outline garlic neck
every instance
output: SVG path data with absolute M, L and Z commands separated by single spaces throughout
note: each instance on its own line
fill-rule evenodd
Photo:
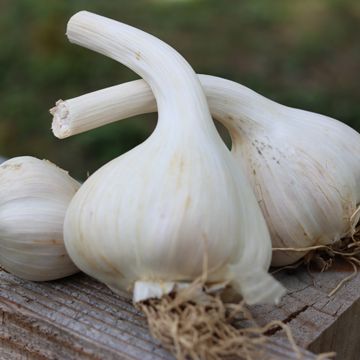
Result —
M 273 124 L 271 117 L 275 116 L 282 117 L 282 111 L 283 106 L 270 100 L 250 89 L 238 83 L 228 80 L 208 75 L 198 75 L 205 92 L 212 116 L 228 128 L 232 137 L 237 137 L 242 134 L 246 135 L 250 135 L 255 131 L 264 130 Z

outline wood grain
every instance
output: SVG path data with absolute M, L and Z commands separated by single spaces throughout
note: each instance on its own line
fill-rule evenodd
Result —
M 105 286 L 83 274 L 79 274 L 62 280 L 52 282 L 36 283 L 22 280 L 3 271 L 0 272 L 0 358 L 5 360 L 22 359 L 133 359 L 149 360 L 172 359 L 171 355 L 160 346 L 149 334 L 144 316 L 137 310 L 133 306 L 129 295 L 125 293 L 119 295 L 115 294 Z M 274 359 L 278 360 L 295 359 L 294 351 L 286 340 L 273 338 L 264 346 L 264 359 Z M 311 360 L 316 358 L 310 352 L 303 350 L 303 360 Z
M 254 306 L 252 311 L 258 323 L 263 324 L 274 319 L 282 320 L 290 326 L 297 344 L 316 353 L 331 351 L 336 351 L 340 360 L 358 360 L 360 356 L 360 274 L 344 285 L 333 297 L 327 296 L 336 285 L 353 271 L 352 267 L 339 260 L 331 269 L 325 272 L 315 272 L 309 273 L 304 267 L 290 273 L 283 272 L 276 276 L 283 283 L 288 290 L 288 294 L 283 298 L 279 307 L 267 306 Z M 273 335 L 276 339 L 284 337 L 284 333 L 280 330 Z

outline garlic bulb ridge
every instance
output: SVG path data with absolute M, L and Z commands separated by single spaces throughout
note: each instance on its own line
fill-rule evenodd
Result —
M 186 61 L 175 51 L 164 43 L 150 35 L 124 24 L 86 12 L 80 12 L 71 18 L 68 24 L 67 35 L 70 41 L 108 56 L 128 66 L 146 80 L 154 93 L 159 111 L 158 124 L 154 132 L 146 141 L 127 153 L 111 161 L 88 178 L 71 202 L 65 218 L 64 231 L 65 245 L 75 264 L 85 272 L 106 283 L 113 289 L 123 289 L 144 287 L 150 297 L 161 289 L 163 283 L 191 281 L 202 274 L 204 257 L 208 259 L 209 283 L 229 281 L 248 303 L 275 301 L 283 294 L 283 289 L 267 272 L 271 256 L 271 241 L 259 207 L 243 172 L 239 169 L 219 136 L 211 119 L 206 100 L 198 78 Z
M 353 216 L 360 201 L 360 160 L 358 156 L 360 149 L 360 135 L 355 131 L 341 122 L 319 114 L 287 107 L 272 101 L 241 85 L 231 81 L 207 75 L 199 75 L 213 117 L 223 123 L 229 130 L 232 140 L 232 153 L 240 168 L 244 168 L 269 227 L 274 248 L 300 248 L 317 245 L 330 245 L 349 234 L 359 217 Z M 116 86 L 59 103 L 59 106 L 67 109 L 67 115 L 61 116 L 57 108 L 51 109 L 54 115 L 53 130 L 56 135 L 61 138 L 85 131 L 123 118 L 147 112 L 156 111 L 156 106 L 151 89 L 142 79 Z M 272 265 L 286 265 L 294 262 L 305 254 L 301 252 L 280 252 L 274 251 Z
M 63 222 L 68 204 L 80 185 L 65 172 L 48 161 L 26 156 L 9 159 L 0 165 L 0 265 L 6 270 L 24 279 L 36 281 L 46 281 L 64 277 L 79 271 L 68 257 L 63 240 Z

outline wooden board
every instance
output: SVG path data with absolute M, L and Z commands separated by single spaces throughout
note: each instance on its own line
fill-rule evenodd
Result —
M 142 314 L 134 308 L 128 294 L 116 295 L 105 286 L 83 274 L 79 274 L 62 280 L 45 283 L 34 283 L 19 279 L 1 270 L 0 272 L 0 359 L 143 359 L 172 359 L 171 355 L 163 349 L 148 333 L 146 322 Z M 359 354 L 358 322 L 353 312 L 359 310 L 360 280 L 359 275 L 349 283 L 333 298 L 327 298 L 327 292 L 335 286 L 338 280 L 347 275 L 348 268 L 337 268 L 336 271 L 314 275 L 315 287 L 312 279 L 303 269 L 292 274 L 280 273 L 278 277 L 290 291 L 279 306 L 256 306 L 251 309 L 260 325 L 274 319 L 281 319 L 290 326 L 298 343 L 303 347 L 307 347 L 316 352 L 337 349 L 341 355 L 338 359 L 358 359 L 353 354 Z M 280 331 L 275 331 L 265 348 L 266 354 L 263 359 L 296 359 L 294 352 Z M 304 360 L 316 359 L 312 353 L 304 350 L 303 355 Z M 351 328 L 351 333 L 343 330 Z
M 288 293 L 282 300 L 280 306 L 256 306 L 251 309 L 258 323 L 263 324 L 274 319 L 282 320 L 290 326 L 297 344 L 316 353 L 330 351 L 337 351 L 338 359 L 355 360 L 360 359 L 360 274 L 356 275 L 352 280 L 344 284 L 336 294 L 331 297 L 327 296 L 336 286 L 339 282 L 353 272 L 353 268 L 345 262 L 338 260 L 331 269 L 325 272 L 308 272 L 305 268 L 301 268 L 291 273 L 279 273 L 276 277 L 288 288 Z M 276 338 L 284 337 L 283 331 L 279 331 L 272 336 Z

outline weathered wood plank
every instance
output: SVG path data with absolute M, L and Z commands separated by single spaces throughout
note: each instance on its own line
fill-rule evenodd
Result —
M 311 351 L 318 352 L 324 349 L 334 349 L 340 354 L 342 359 L 360 359 L 360 300 L 358 299 L 344 311 L 340 306 L 337 316 L 337 320 L 330 325 L 320 336 L 312 341 L 308 347 Z
M 322 273 L 318 272 L 308 273 L 304 267 L 290 273 L 278 273 L 277 278 L 288 288 L 288 293 L 278 307 L 268 306 L 253 306 L 252 311 L 258 324 L 264 324 L 274 319 L 282 320 L 290 326 L 297 344 L 314 352 L 336 351 L 339 359 L 356 360 L 360 358 L 360 274 L 347 283 L 332 297 L 328 296 L 329 292 L 343 279 L 353 271 L 352 267 L 339 260 L 331 269 Z M 279 331 L 273 335 L 277 338 L 284 337 L 283 331 Z
M 111 359 L 172 359 L 171 355 L 163 349 L 149 334 L 144 316 L 137 310 L 133 306 L 129 295 L 125 293 L 119 295 L 115 294 L 105 286 L 83 274 L 79 274 L 59 281 L 44 283 L 33 283 L 19 279 L 1 270 L 0 273 L 0 358 L 5 359 Z M 285 341 L 281 339 L 271 339 L 265 347 L 266 359 L 270 357 L 277 360 L 295 359 L 292 347 Z M 303 351 L 304 360 L 315 359 L 314 355 L 307 351 Z

